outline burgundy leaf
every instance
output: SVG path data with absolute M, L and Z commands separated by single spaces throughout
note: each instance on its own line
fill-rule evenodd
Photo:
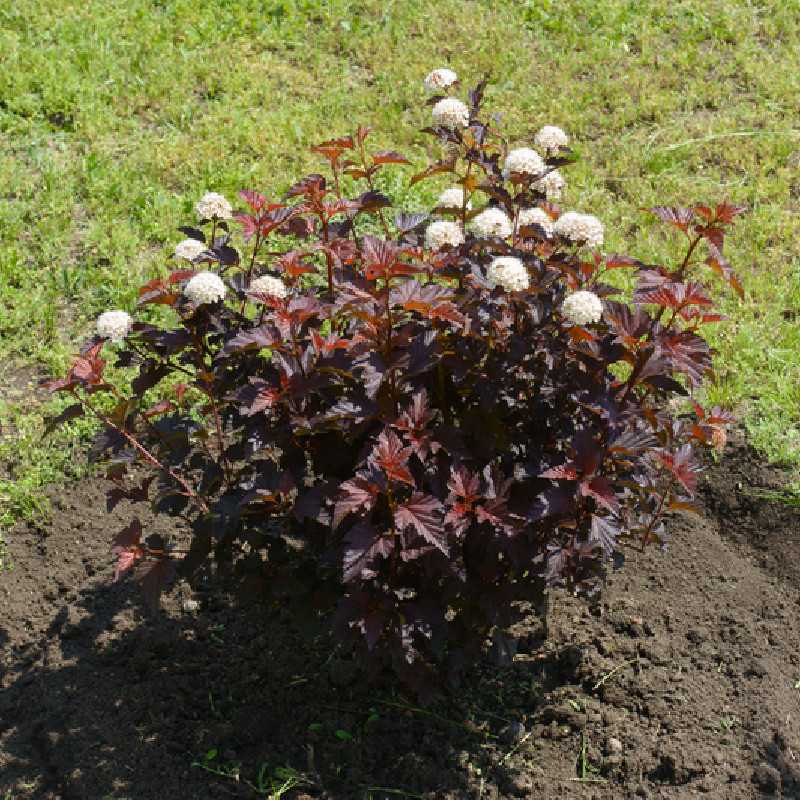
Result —
M 80 417 L 84 415 L 83 405 L 80 403 L 76 403 L 67 407 L 56 416 L 47 419 L 44 431 L 43 436 L 48 436 L 51 432 L 64 423 Z
M 691 208 L 677 207 L 656 206 L 648 209 L 661 220 L 678 228 L 686 234 L 689 224 L 694 220 L 694 212 Z
M 379 533 L 368 523 L 362 522 L 353 527 L 346 535 L 344 541 L 345 547 L 343 555 L 343 580 L 348 583 L 360 578 L 369 578 L 374 576 L 377 559 L 386 559 L 392 552 L 394 548 L 394 540 L 392 536 Z
M 411 448 L 405 447 L 397 435 L 392 431 L 387 429 L 381 433 L 370 457 L 370 462 L 381 468 L 386 474 L 388 479 L 402 482 L 414 486 L 415 482 L 407 466 L 408 459 L 412 453 Z
M 596 476 L 588 481 L 583 481 L 580 485 L 581 494 L 592 498 L 602 506 L 613 512 L 617 511 L 620 506 L 613 488 L 607 478 L 600 476 Z
M 116 557 L 116 564 L 114 580 L 119 580 L 120 576 L 134 565 L 144 554 L 144 550 L 141 544 L 142 527 L 138 518 L 134 518 L 129 525 L 122 529 L 113 540 L 111 551 Z
M 551 468 L 539 474 L 539 477 L 555 480 L 569 480 L 573 481 L 578 479 L 578 472 L 574 462 L 570 462 Z
M 433 164 L 421 172 L 413 176 L 410 181 L 410 184 L 413 185 L 421 181 L 438 174 L 455 172 L 455 159 L 452 160 L 440 161 Z
M 379 487 L 365 478 L 356 477 L 341 484 L 335 505 L 332 523 L 334 529 L 338 527 L 347 515 L 363 510 L 369 511 L 373 508 L 378 495 Z
M 281 389 L 277 389 L 262 379 L 250 376 L 248 384 L 244 385 L 236 394 L 235 398 L 238 404 L 240 413 L 244 416 L 251 416 L 271 408 L 277 403 L 283 393 Z
M 395 523 L 399 529 L 412 528 L 427 542 L 448 556 L 449 551 L 442 526 L 443 509 L 441 504 L 436 498 L 416 491 L 407 502 L 399 504 L 395 512 Z
M 606 558 L 610 558 L 613 554 L 616 548 L 617 538 L 620 532 L 620 525 L 618 520 L 614 517 L 593 515 L 591 521 L 590 541 L 595 542 L 600 545 Z
M 266 204 L 266 200 L 265 196 L 254 190 L 240 190 L 238 194 L 250 207 L 253 211 L 257 212 Z
M 372 155 L 373 164 L 410 164 L 409 160 L 404 156 L 396 151 L 387 150 L 385 151 L 380 151 Z
M 246 350 L 255 349 L 269 348 L 273 346 L 281 340 L 273 326 L 268 324 L 264 324 L 256 328 L 243 331 L 227 341 L 221 352 L 227 354 Z
M 711 353 L 707 342 L 701 337 L 690 331 L 682 331 L 678 333 L 661 337 L 658 342 L 659 351 L 668 357 L 675 370 L 686 374 L 692 385 L 698 386 L 711 367 Z
M 715 211 L 716 220 L 724 224 L 730 224 L 735 218 L 735 217 L 743 213 L 748 209 L 744 206 L 739 206 L 731 204 L 727 202 L 722 203 L 717 205 Z
M 690 444 L 685 444 L 674 453 L 667 450 L 661 450 L 655 453 L 656 459 L 664 466 L 689 494 L 693 495 L 697 485 L 697 474 L 701 468 L 693 462 L 693 450 Z

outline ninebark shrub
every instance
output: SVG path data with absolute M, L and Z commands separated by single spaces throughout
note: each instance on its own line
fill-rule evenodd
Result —
M 650 209 L 684 239 L 684 250 L 674 265 L 646 264 L 628 255 L 602 253 L 603 225 L 593 216 L 563 211 L 555 202 L 565 186 L 560 171 L 574 160 L 563 131 L 546 125 L 532 147 L 510 149 L 483 110 L 483 82 L 463 102 L 450 94 L 431 97 L 434 124 L 425 131 L 442 145 L 443 157 L 413 177 L 412 182 L 446 176 L 452 184 L 431 216 L 393 211 L 390 199 L 375 189 L 378 172 L 409 162 L 397 151 L 372 151 L 367 127 L 313 147 L 328 163 L 328 175 L 308 174 L 277 201 L 251 189 L 240 193 L 244 210 L 235 214 L 225 197 L 209 193 L 198 204 L 199 223 L 175 249 L 184 266 L 140 287 L 139 308 L 158 303 L 171 309 L 173 324 L 159 327 L 121 312 L 106 312 L 66 376 L 48 385 L 76 399 L 53 424 L 91 413 L 103 423 L 92 456 L 109 460 L 109 512 L 124 498 L 182 518 L 192 530 L 191 545 L 180 551 L 134 522 L 116 536 L 117 575 L 132 569 L 152 604 L 176 572 L 188 580 L 220 571 L 247 593 L 329 621 L 337 640 L 356 649 L 376 673 L 387 667 L 419 691 L 466 667 L 551 586 L 595 592 L 609 563 L 620 562 L 626 546 L 665 542 L 664 512 L 689 506 L 695 489 L 698 447 L 720 446 L 729 414 L 694 404 L 694 416 L 675 417 L 671 398 L 691 395 L 711 372 L 712 354 L 701 331 L 722 318 L 712 307 L 710 272 L 742 291 L 722 253 L 725 233 L 742 209 L 726 203 Z M 615 268 L 635 271 L 636 289 L 628 299 L 603 279 Z M 457 92 L 455 74 L 443 69 L 425 79 L 431 91 Z M 130 374 L 129 384 L 111 386 L 103 375 L 107 357 Z M 362 185 L 357 194 L 345 197 L 343 185 Z

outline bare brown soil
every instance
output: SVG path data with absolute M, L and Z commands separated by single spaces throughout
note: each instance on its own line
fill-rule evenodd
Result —
M 129 583 L 112 584 L 108 542 L 120 523 L 105 516 L 102 486 L 86 482 L 57 493 L 53 518 L 45 528 L 21 527 L 9 539 L 15 569 L 0 578 L 0 799 L 162 800 L 268 797 L 248 786 L 286 766 L 302 774 L 304 783 L 282 795 L 287 798 L 617 798 L 800 798 L 800 510 L 751 497 L 752 488 L 781 488 L 786 476 L 759 462 L 741 440 L 702 479 L 703 515 L 675 518 L 668 551 L 629 552 L 624 570 L 612 576 L 601 602 L 591 608 L 571 597 L 555 596 L 547 643 L 539 641 L 536 621 L 520 631 L 520 651 L 509 667 L 481 666 L 459 693 L 425 710 L 392 692 L 364 686 L 356 665 L 336 653 L 322 636 L 311 648 L 292 630 L 288 617 L 232 605 L 215 590 L 192 596 L 179 587 L 166 599 L 162 616 L 149 617 Z M 224 771 L 229 777 L 211 774 L 196 763 Z

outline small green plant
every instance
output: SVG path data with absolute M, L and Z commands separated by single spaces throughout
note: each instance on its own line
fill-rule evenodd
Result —
M 583 783 L 607 783 L 605 779 L 597 777 L 600 771 L 600 769 L 591 763 L 588 752 L 589 744 L 589 739 L 587 733 L 583 732 L 581 734 L 579 753 L 577 759 L 577 777 L 571 780 Z
M 783 492 L 774 490 L 762 489 L 748 489 L 746 492 L 749 496 L 760 499 L 778 503 L 793 507 L 800 507 L 800 486 L 793 486 Z
M 725 732 L 729 732 L 735 728 L 739 723 L 739 719 L 732 715 L 726 715 L 721 718 L 719 722 L 719 727 L 720 731 Z
M 289 792 L 298 787 L 313 785 L 307 776 L 289 767 L 277 767 L 272 771 L 267 763 L 261 763 L 252 782 L 242 775 L 241 763 L 235 762 L 224 762 L 219 759 L 219 754 L 217 748 L 212 748 L 190 765 L 218 777 L 230 780 L 247 787 L 264 800 L 280 800 Z

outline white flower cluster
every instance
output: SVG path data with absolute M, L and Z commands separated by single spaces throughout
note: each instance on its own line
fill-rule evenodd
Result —
M 505 213 L 500 209 L 496 207 L 491 207 L 486 209 L 475 217 L 472 222 L 473 229 L 481 236 L 486 237 L 494 236 L 503 238 L 511 235 L 513 230 L 511 221 Z
M 541 208 L 536 207 L 519 210 L 518 218 L 518 226 L 533 225 L 538 225 L 542 227 L 548 235 L 552 234 L 554 223 L 547 213 Z
M 176 245 L 174 252 L 176 258 L 192 261 L 203 252 L 206 250 L 205 244 L 199 240 L 187 238 Z
M 443 191 L 440 195 L 437 201 L 437 207 L 448 209 L 455 209 L 462 210 L 465 192 L 464 187 L 458 186 L 453 186 Z M 466 206 L 466 210 L 471 210 L 472 204 L 468 199 Z
M 214 192 L 208 192 L 196 203 L 196 212 L 201 220 L 217 219 L 222 220 L 230 219 L 232 216 L 232 207 L 228 200 L 222 195 Z
M 530 176 L 535 176 L 540 174 L 545 171 L 546 165 L 544 161 L 536 151 L 530 148 L 518 148 L 508 152 L 504 163 L 503 176 L 507 178 L 514 174 Z
M 465 127 L 469 124 L 469 109 L 463 102 L 455 98 L 448 97 L 443 99 L 436 103 L 432 110 L 433 119 L 435 124 L 448 128 Z
M 130 331 L 133 324 L 133 320 L 127 312 L 120 310 L 113 310 L 102 313 L 98 318 L 96 322 L 96 330 L 99 336 L 109 339 L 116 343 L 122 341 Z
M 431 249 L 437 250 L 446 245 L 456 247 L 464 243 L 464 235 L 459 224 L 455 222 L 447 220 L 437 220 L 430 224 L 426 230 L 425 239 L 426 246 Z
M 522 261 L 514 257 L 498 257 L 493 260 L 487 271 L 487 276 L 494 284 L 502 286 L 507 291 L 521 291 L 529 288 L 529 275 Z
M 458 78 L 456 72 L 448 68 L 440 68 L 434 70 L 427 75 L 424 80 L 425 89 L 431 92 L 448 88 L 457 82 Z
M 562 129 L 556 126 L 546 125 L 541 128 L 534 137 L 534 143 L 543 150 L 549 154 L 555 154 L 563 147 L 567 146 L 569 142 L 569 137 Z
M 249 291 L 253 293 L 261 294 L 280 299 L 285 298 L 288 294 L 288 290 L 283 281 L 278 278 L 268 275 L 264 275 L 252 281 L 249 287 Z
M 185 296 L 192 302 L 198 305 L 214 303 L 224 298 L 226 293 L 226 288 L 224 283 L 220 277 L 212 272 L 205 271 L 196 274 L 189 280 L 184 289 Z
M 562 304 L 561 311 L 565 318 L 576 325 L 584 325 L 597 322 L 602 318 L 603 306 L 601 299 L 591 291 L 579 291 L 569 295 Z
M 554 228 L 555 233 L 568 239 L 577 244 L 585 244 L 591 247 L 599 247 L 603 244 L 604 236 L 604 227 L 600 220 L 593 216 L 576 212 L 566 212 L 556 222 Z
M 558 170 L 552 170 L 543 177 L 533 183 L 533 187 L 544 194 L 549 201 L 559 200 L 566 185 L 565 179 Z

